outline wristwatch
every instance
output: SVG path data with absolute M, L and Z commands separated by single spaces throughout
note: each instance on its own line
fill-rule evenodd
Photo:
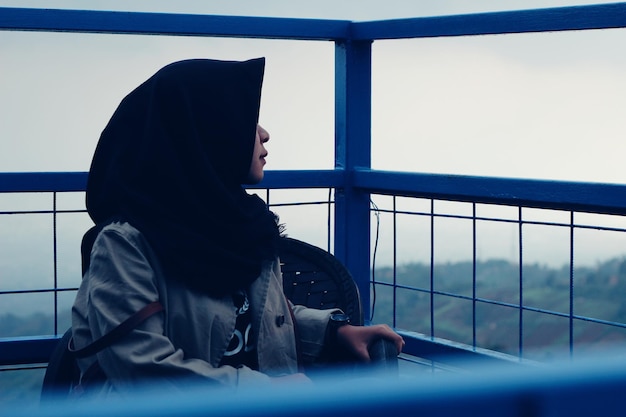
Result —
M 341 313 L 332 313 L 330 316 L 330 324 L 336 329 L 350 323 L 350 319 L 349 315 Z
M 330 316 L 329 322 L 327 330 L 328 339 L 331 344 L 337 344 L 337 330 L 341 327 L 350 323 L 350 316 L 346 314 L 342 313 L 332 313 Z

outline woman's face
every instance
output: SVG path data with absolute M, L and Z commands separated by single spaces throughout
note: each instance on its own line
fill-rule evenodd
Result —
M 264 146 L 264 145 L 270 138 L 269 133 L 259 125 L 257 125 L 253 154 L 247 179 L 246 183 L 251 184 L 259 183 L 264 178 L 264 166 L 266 163 L 265 158 L 267 157 L 268 153 Z

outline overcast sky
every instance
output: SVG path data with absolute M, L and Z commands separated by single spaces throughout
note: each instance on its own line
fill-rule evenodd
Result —
M 375 168 L 431 172 L 625 183 L 626 178 L 621 159 L 626 150 L 626 127 L 622 115 L 626 98 L 626 55 L 618 52 L 626 40 L 625 30 L 575 32 L 374 42 L 373 49 L 373 164 Z M 272 135 L 270 169 L 332 168 L 333 112 L 333 45 L 328 42 L 307 42 L 19 32 L 0 32 L 0 118 L 0 171 L 86 171 L 100 132 L 122 97 L 160 67 L 172 61 L 192 57 L 239 59 L 267 56 L 267 67 L 261 119 Z M 1 0 L 0 6 L 121 10 L 368 20 L 526 8 L 603 3 L 599 1 L 498 0 L 378 1 L 371 0 L 277 1 L 67 1 Z
M 376 41 L 373 46 L 373 168 L 407 171 L 626 183 L 623 157 L 626 153 L 626 77 L 625 30 L 592 31 L 391 41 Z M 162 66 L 185 58 L 247 59 L 260 56 L 268 58 L 260 122 L 271 132 L 267 169 L 333 168 L 333 43 L 323 42 L 24 32 L 0 32 L 0 171 L 87 171 L 100 133 L 123 97 Z M 139 11 L 368 20 L 605 3 L 601 1 L 545 0 L 433 0 L 199 1 L 70 1 L 0 0 L 1 7 L 26 7 Z M 486 255 L 516 256 L 514 230 L 507 241 Z M 469 245 L 459 240 L 456 254 L 453 241 L 447 246 L 452 259 L 464 258 Z M 602 255 L 621 253 L 621 243 L 611 243 Z M 606 246 L 591 238 L 589 248 Z M 529 258 L 546 256 L 540 250 Z

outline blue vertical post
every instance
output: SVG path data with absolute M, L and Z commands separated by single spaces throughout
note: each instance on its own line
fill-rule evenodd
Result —
M 335 206 L 335 254 L 349 269 L 357 283 L 361 296 L 365 319 L 369 319 L 370 303 L 370 194 L 353 188 L 352 183 L 354 167 L 371 168 L 371 41 L 337 41 L 335 49 L 335 168 L 345 170 L 345 180 L 343 188 L 336 189 Z

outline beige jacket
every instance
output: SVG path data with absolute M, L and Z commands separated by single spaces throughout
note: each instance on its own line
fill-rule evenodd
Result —
M 214 382 L 233 387 L 266 380 L 270 377 L 298 372 L 296 345 L 294 326 L 287 301 L 283 294 L 279 262 L 268 263 L 257 280 L 251 286 L 249 294 L 252 312 L 252 326 L 256 330 L 259 371 L 244 367 L 218 366 L 235 328 L 236 314 L 231 296 L 217 299 L 190 290 L 175 281 L 166 279 L 154 253 L 141 233 L 127 223 L 113 223 L 102 230 L 95 241 L 91 254 L 90 268 L 84 277 L 73 307 L 72 323 L 75 348 L 81 348 L 110 331 L 127 318 L 149 303 L 159 300 L 164 307 L 164 312 L 151 317 L 121 340 L 97 354 L 97 359 L 109 379 L 100 390 L 100 394 L 122 393 L 134 388 L 146 377 L 173 388 L 182 388 L 189 379 L 203 383 Z M 316 310 L 294 305 L 293 310 L 297 325 L 300 355 L 309 361 L 318 357 L 322 350 L 329 316 L 334 310 Z M 80 359 L 79 364 L 83 373 L 96 358 Z

